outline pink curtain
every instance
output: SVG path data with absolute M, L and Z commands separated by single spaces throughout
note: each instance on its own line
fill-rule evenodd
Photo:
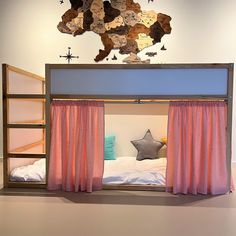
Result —
M 104 161 L 104 106 L 103 102 L 77 101 L 53 101 L 51 107 L 51 145 L 49 165 L 48 186 L 48 190 L 81 191 L 92 192 L 92 190 L 98 190 L 102 189 L 102 181 Z
M 169 109 L 167 156 L 167 170 L 166 181 L 167 191 L 170 191 L 174 193 L 181 193 L 185 194 L 189 193 L 194 194 L 223 194 L 230 191 L 228 181 L 229 175 L 228 177 L 226 162 L 226 138 L 227 110 L 226 102 L 171 102 Z

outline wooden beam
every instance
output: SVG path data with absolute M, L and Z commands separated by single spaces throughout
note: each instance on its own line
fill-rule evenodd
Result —
M 28 129 L 26 128 L 42 129 L 46 127 L 44 124 L 7 124 L 7 128 L 24 128 Z
M 9 182 L 8 187 L 11 188 L 26 188 L 45 189 L 46 187 L 46 183 L 44 182 Z
M 41 99 L 33 98 L 21 98 L 19 99 L 20 98 L 16 99 L 24 102 L 25 101 L 30 102 L 34 102 L 45 103 L 46 102 L 45 99 L 39 98 Z M 14 100 L 14 98 L 10 99 L 13 100 Z M 13 95 L 14 97 L 14 94 Z
M 32 153 L 28 154 L 24 153 L 25 154 L 17 153 L 9 153 L 7 156 L 7 158 L 30 158 L 30 159 L 34 158 L 32 159 L 36 158 L 43 159 L 41 158 L 46 158 L 46 155 L 44 154 L 30 154 Z
M 103 190 L 120 190 L 137 191 L 163 191 L 163 193 L 166 189 L 165 186 L 161 185 L 122 185 L 124 184 L 120 185 L 112 185 L 104 184 L 103 186 Z
M 180 64 L 182 63 L 176 64 L 45 64 L 48 69 L 48 70 L 55 69 L 197 69 L 210 68 L 208 69 L 215 68 L 220 68 L 227 69 L 229 68 L 229 64 L 225 63 L 188 63 Z
M 217 101 L 220 100 L 227 100 L 228 98 L 226 94 L 226 96 L 218 95 L 170 95 L 172 96 L 164 95 L 142 95 L 144 96 L 136 95 L 122 95 L 124 96 L 116 95 L 79 95 L 73 94 L 75 95 L 69 94 L 71 95 L 65 94 L 53 94 L 50 96 L 50 100 L 92 100 L 108 102 L 134 102 L 141 101 L 146 102 L 144 101 L 151 102 L 159 102 L 164 101 L 162 102 L 175 101 L 198 100 L 204 101 L 209 100 Z
M 11 122 L 11 124 L 45 124 L 45 120 L 25 120 L 21 121 Z
M 13 66 L 7 65 L 7 69 L 10 71 L 17 72 L 15 73 L 21 74 L 33 79 L 39 80 L 43 82 L 45 81 L 45 78 L 42 77 L 32 73 L 18 68 Z
M 234 66 L 233 64 L 229 64 L 231 65 L 228 71 L 228 92 L 227 90 L 228 95 L 227 112 L 227 144 L 226 149 L 227 147 L 226 154 L 226 163 L 228 176 L 228 180 L 227 185 L 228 183 L 228 189 L 231 189 L 232 173 L 231 169 L 232 155 L 232 125 L 233 107 L 233 78 Z
M 6 98 L 21 99 L 33 99 L 31 100 L 36 99 L 45 99 L 45 95 L 41 94 L 8 94 L 7 93 Z
M 50 123 L 51 121 L 50 112 L 51 98 L 50 100 L 51 88 L 51 73 L 49 65 L 46 65 L 45 71 L 46 83 L 45 87 L 46 89 L 46 97 L 45 112 L 46 130 L 46 161 L 46 183 L 48 186 L 48 173 L 49 169 L 50 153 L 51 133 L 50 129 L 51 125 Z
M 4 187 L 8 187 L 8 170 L 9 170 L 7 158 L 8 150 L 8 141 L 7 122 L 7 101 L 6 97 L 7 91 L 7 87 L 8 73 L 7 66 L 8 65 L 4 64 L 2 66 L 2 87 L 3 105 L 3 177 Z
M 14 149 L 15 150 L 10 150 L 9 153 L 21 153 L 35 147 L 40 145 L 44 145 L 44 140 L 41 140 L 39 141 L 25 145 Z

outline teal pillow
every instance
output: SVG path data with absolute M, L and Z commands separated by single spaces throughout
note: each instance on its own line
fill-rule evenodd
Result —
M 104 158 L 106 160 L 116 160 L 115 151 L 115 136 L 106 136 L 105 139 L 105 151 L 104 149 L 105 153 Z

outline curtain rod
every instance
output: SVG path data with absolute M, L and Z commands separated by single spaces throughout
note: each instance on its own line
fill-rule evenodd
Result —
M 126 100 L 128 99 L 121 100 L 103 99 L 92 99 L 68 98 L 54 98 L 51 100 L 56 101 L 98 101 L 103 102 L 106 104 L 168 104 L 171 102 L 175 102 L 182 101 L 180 102 L 197 101 L 206 101 L 204 102 L 213 101 L 227 101 L 227 99 L 216 99 L 218 98 L 212 99 L 167 99 L 163 100 L 157 99 L 138 99 Z

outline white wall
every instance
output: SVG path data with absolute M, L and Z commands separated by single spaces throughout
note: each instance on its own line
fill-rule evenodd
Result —
M 105 104 L 105 131 L 106 135 L 116 135 L 116 153 L 117 157 L 122 156 L 137 156 L 137 151 L 131 143 L 132 140 L 142 139 L 148 129 L 150 130 L 154 139 L 159 141 L 163 138 L 167 136 L 167 128 L 168 110 L 169 104 L 121 104 L 123 105 L 116 104 Z
M 92 33 L 86 33 L 82 36 L 73 38 L 71 35 L 61 34 L 56 28 L 61 16 L 69 7 L 69 1 L 64 4 L 60 5 L 58 1 L 54 1 L 42 0 L 38 1 L 26 0 L 0 0 L 0 62 L 11 64 L 24 69 L 31 71 L 40 75 L 44 75 L 44 63 L 64 63 L 64 60 L 59 58 L 59 54 L 65 54 L 68 46 L 71 46 L 74 54 L 78 54 L 80 57 L 79 63 L 94 63 L 93 59 L 102 47 L 99 36 Z M 166 51 L 159 51 L 158 56 L 152 59 L 152 63 L 181 63 L 222 62 L 236 62 L 236 33 L 235 28 L 236 16 L 235 12 L 236 6 L 236 0 L 230 0 L 159 0 L 148 4 L 148 0 L 138 0 L 144 10 L 156 9 L 159 12 L 168 14 L 173 18 L 171 24 L 173 29 L 171 35 L 164 36 L 163 41 L 168 50 Z M 116 52 L 118 59 L 115 63 L 120 63 L 125 56 L 121 56 Z M 140 55 L 144 54 L 148 51 L 152 51 L 151 48 L 143 51 Z M 162 44 L 153 46 L 153 50 L 159 48 Z M 105 61 L 101 63 L 112 63 L 113 61 Z M 236 146 L 236 141 L 234 137 L 233 146 Z M 235 154 L 233 159 L 236 161 Z

